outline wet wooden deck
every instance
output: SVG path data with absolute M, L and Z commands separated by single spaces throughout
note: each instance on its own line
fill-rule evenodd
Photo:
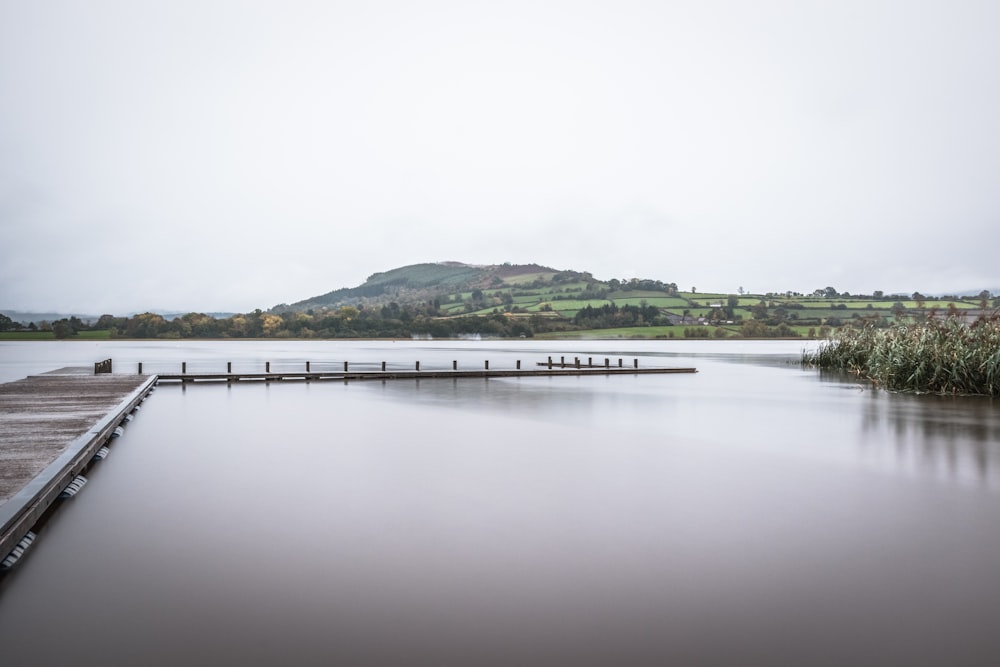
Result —
M 67 368 L 0 385 L 0 558 L 6 555 L 48 508 L 66 485 L 89 463 L 95 451 L 107 441 L 124 416 L 133 410 L 152 388 L 155 377 L 140 375 L 95 375 L 92 368 Z

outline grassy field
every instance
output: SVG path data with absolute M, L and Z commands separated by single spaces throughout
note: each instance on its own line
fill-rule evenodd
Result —
M 645 321 L 663 325 L 673 321 L 675 326 L 639 327 L 578 333 L 579 337 L 613 337 L 684 338 L 684 328 L 704 326 L 697 320 L 720 319 L 734 323 L 723 327 L 720 336 L 741 336 L 743 323 L 755 322 L 746 329 L 756 333 L 775 332 L 775 327 L 786 326 L 805 337 L 818 334 L 821 327 L 862 326 L 866 324 L 919 323 L 933 315 L 939 320 L 952 308 L 964 312 L 981 307 L 980 297 L 929 298 L 918 302 L 909 295 L 830 296 L 782 294 L 732 294 L 709 292 L 668 292 L 676 287 L 655 281 L 615 282 L 594 280 L 587 273 L 539 271 L 504 277 L 502 270 L 487 280 L 481 276 L 475 281 L 459 280 L 465 273 L 446 267 L 417 264 L 414 275 L 421 280 L 441 274 L 449 279 L 435 287 L 417 290 L 415 298 L 398 289 L 380 299 L 366 298 L 362 306 L 377 311 L 396 298 L 401 306 L 430 317 L 494 316 L 497 312 L 519 321 L 538 316 L 562 321 L 558 328 L 573 328 L 573 319 L 582 309 L 613 305 L 620 309 L 627 306 L 647 306 L 657 309 L 657 317 L 651 320 L 649 311 L 642 313 Z M 0 332 L 0 340 L 54 340 L 51 332 Z M 109 331 L 80 332 L 73 340 L 103 340 L 111 337 Z M 382 282 L 399 278 L 396 271 L 377 275 Z M 715 325 L 697 331 L 709 331 L 709 338 L 717 338 Z M 426 306 L 432 299 L 440 304 L 438 313 Z M 173 329 L 157 334 L 164 337 L 178 334 Z M 1000 299 L 994 298 L 991 308 L 1000 308 Z M 282 335 L 304 330 L 290 327 Z M 630 284 L 647 289 L 621 289 Z M 325 326 L 314 335 L 327 335 Z M 550 322 L 541 329 L 557 326 Z M 336 309 L 324 312 L 336 315 Z
M 693 300 L 706 300 L 715 301 L 724 300 L 729 296 L 728 294 L 716 293 L 686 292 L 680 291 L 678 295 L 683 298 Z
M 675 297 L 664 296 L 661 292 L 655 296 L 621 296 L 613 295 L 613 299 L 615 304 L 620 307 L 625 305 L 640 306 L 644 304 L 667 309 L 683 309 L 688 306 L 687 302 L 682 299 Z
M 676 319 L 686 316 L 694 320 L 711 317 L 714 305 L 727 309 L 727 318 L 738 322 L 728 327 L 734 334 L 739 332 L 739 321 L 746 321 L 762 316 L 753 309 L 762 303 L 768 309 L 763 319 L 773 322 L 783 321 L 803 336 L 808 336 L 810 329 L 818 330 L 821 325 L 858 324 L 868 319 L 883 318 L 888 321 L 918 321 L 933 311 L 940 317 L 952 306 L 960 310 L 979 308 L 979 298 L 929 298 L 918 303 L 912 296 L 894 295 L 880 297 L 839 295 L 831 296 L 780 294 L 736 294 L 716 292 L 681 291 L 674 294 L 648 289 L 611 289 L 612 283 L 595 280 L 553 283 L 554 273 L 533 272 L 504 279 L 504 283 L 482 289 L 484 299 L 471 314 L 485 316 L 515 307 L 521 312 L 542 313 L 570 320 L 588 306 L 595 308 L 613 304 L 619 308 L 626 306 L 653 306 Z M 448 296 L 441 308 L 449 316 L 462 315 L 471 301 L 471 292 L 465 291 Z M 600 335 L 616 336 L 669 336 L 669 330 L 652 333 L 644 327 L 637 331 L 616 329 Z M 605 298 L 573 298 L 596 293 L 606 292 Z M 907 311 L 899 317 L 893 309 L 901 306 Z M 694 326 L 697 322 L 685 322 L 679 326 Z M 498 294 L 508 303 L 501 304 Z M 776 311 L 783 308 L 784 318 Z
M 551 280 L 552 276 L 556 274 L 549 272 L 536 272 L 534 273 L 527 273 L 509 277 L 504 279 L 505 284 L 514 286 L 528 284 L 540 279 L 545 280 Z
M 9 331 L 5 332 L 0 332 L 0 340 L 55 340 L 54 333 L 50 331 L 45 332 L 41 331 L 27 332 L 18 332 Z
M 650 339 L 698 340 L 716 340 L 730 338 L 742 338 L 741 327 L 737 325 L 720 325 L 722 326 L 692 324 L 692 325 L 633 327 L 612 328 L 536 334 L 536 338 L 543 339 Z M 790 326 L 792 330 L 804 339 L 818 339 L 818 327 L 800 326 Z M 684 335 L 686 330 L 707 332 L 707 336 L 701 335 L 688 337 Z
M 578 331 L 538 334 L 535 338 L 544 339 L 564 340 L 585 339 L 607 339 L 622 338 L 643 339 L 670 338 L 672 333 L 674 338 L 683 338 L 683 327 L 665 326 L 661 327 L 653 326 L 651 327 L 631 327 L 582 330 Z
M 51 331 L 10 331 L 6 332 L 0 332 L 0 340 L 55 340 L 55 334 Z M 83 331 L 65 340 L 108 340 L 111 336 L 110 330 L 98 330 L 94 331 Z
M 640 299 L 644 298 L 649 299 L 673 298 L 683 302 L 685 300 L 680 297 L 670 297 L 665 293 L 660 291 L 638 290 L 618 290 L 609 292 L 608 298 L 616 300 L 627 299 Z

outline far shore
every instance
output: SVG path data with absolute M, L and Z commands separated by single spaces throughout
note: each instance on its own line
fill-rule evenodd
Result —
M 158 338 L 110 336 L 108 331 L 87 331 L 67 338 L 57 339 L 52 331 L 24 332 L 0 332 L 0 341 L 48 341 L 55 342 L 72 341 L 203 341 L 291 341 L 295 342 L 312 341 L 447 341 L 460 342 L 470 340 L 521 341 L 618 341 L 637 340 L 660 341 L 690 341 L 709 342 L 744 340 L 773 340 L 794 341 L 827 340 L 818 336 L 780 337 L 747 337 L 736 335 L 721 337 L 701 337 L 669 336 L 661 334 L 647 335 L 631 333 L 608 333 L 615 330 L 587 330 L 574 332 L 547 333 L 525 338 L 503 337 L 484 337 L 480 338 L 458 337 L 439 338 L 419 337 L 408 338 L 350 337 L 321 338 L 317 337 L 264 337 L 250 338 L 220 337 Z

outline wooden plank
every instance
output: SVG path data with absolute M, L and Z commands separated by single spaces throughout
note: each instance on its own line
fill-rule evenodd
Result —
M 94 375 L 91 369 L 73 369 L 56 371 L 0 385 L 0 557 L 4 556 L 47 508 L 68 481 L 87 465 L 94 451 L 104 443 L 127 412 L 140 402 L 153 385 L 155 377 L 135 375 Z

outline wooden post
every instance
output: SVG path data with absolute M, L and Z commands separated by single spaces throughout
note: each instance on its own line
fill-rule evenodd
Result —
M 607 358 L 605 358 L 605 369 L 610 368 L 610 360 Z
M 620 368 L 623 367 L 623 361 L 620 357 L 618 360 L 618 365 Z
M 485 360 L 485 370 L 489 370 L 489 360 Z
M 142 362 L 138 362 L 138 374 L 140 374 L 140 376 L 143 372 L 142 367 L 143 369 L 143 366 Z
M 415 368 L 416 372 L 420 370 L 420 362 L 418 361 L 416 361 Z
M 182 374 L 186 374 L 186 362 L 182 362 Z
M 453 360 L 453 370 L 457 370 L 457 360 Z
M 561 366 L 565 366 L 565 358 L 566 357 L 562 356 L 560 358 L 560 364 Z
M 227 362 L 227 374 L 232 374 L 232 362 Z
M 267 361 L 265 363 L 265 371 L 266 373 L 270 373 L 270 363 L 271 362 Z
M 580 367 L 580 361 L 579 357 L 575 357 L 574 359 L 575 363 L 575 366 L 578 370 Z
M 386 370 L 386 363 L 387 362 L 383 361 L 381 363 L 381 369 L 384 373 Z
M 639 366 L 639 362 L 637 358 L 635 359 L 634 360 L 634 368 L 638 369 Z
M 521 361 L 519 360 L 517 360 L 516 365 L 517 370 L 520 370 L 521 368 Z
M 310 361 L 306 361 L 306 372 L 310 372 L 310 365 L 311 367 Z
M 593 366 L 592 357 L 588 357 L 588 366 Z
M 344 371 L 345 373 L 348 372 L 348 362 L 346 361 L 344 361 Z
M 553 362 L 552 363 L 552 358 L 550 355 L 548 358 L 548 369 L 551 370 Z

